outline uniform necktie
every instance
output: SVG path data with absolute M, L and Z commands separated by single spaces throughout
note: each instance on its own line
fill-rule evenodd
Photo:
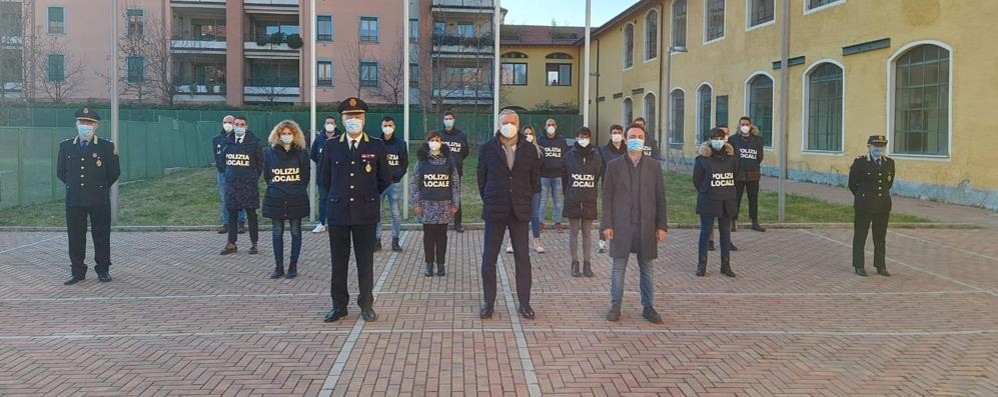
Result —
M 355 140 L 351 140 L 351 151 L 352 151 L 356 150 L 357 146 L 357 141 Z
M 82 150 L 86 150 L 89 144 L 89 141 L 85 140 L 81 141 L 81 148 Z

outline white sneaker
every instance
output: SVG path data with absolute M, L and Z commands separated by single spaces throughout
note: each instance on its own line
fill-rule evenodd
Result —
M 312 231 L 312 233 L 322 233 L 326 231 L 326 226 L 320 223 L 319 225 L 318 223 Z
M 506 253 L 512 253 L 514 252 L 513 248 L 511 244 L 508 244 L 506 248 Z
M 540 239 L 538 238 L 534 238 L 534 243 L 535 251 L 538 253 L 544 253 L 546 252 L 542 245 L 541 246 Z
M 605 241 L 599 240 L 598 239 L 597 252 L 600 253 L 604 253 L 606 249 L 606 245 Z

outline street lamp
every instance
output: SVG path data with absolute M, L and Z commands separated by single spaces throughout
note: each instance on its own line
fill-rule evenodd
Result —
M 662 118 L 666 133 L 666 137 L 659 142 L 661 146 L 663 141 L 665 147 L 661 148 L 664 154 L 665 166 L 667 171 L 670 163 L 670 149 L 671 130 L 670 117 L 671 89 L 671 57 L 673 53 L 686 53 L 688 49 L 684 46 L 671 46 L 667 49 L 665 69 L 665 82 L 662 91 L 665 94 L 666 100 L 662 102 L 665 108 L 662 112 Z

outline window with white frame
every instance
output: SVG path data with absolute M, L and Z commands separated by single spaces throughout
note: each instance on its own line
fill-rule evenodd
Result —
M 748 19 L 749 23 L 748 27 L 752 27 L 768 23 L 774 21 L 775 14 L 774 5 L 774 0 L 748 0 L 749 12 Z
M 725 0 L 706 0 L 705 5 L 704 42 L 708 42 L 720 39 L 724 37 L 725 11 Z
M 821 151 L 838 152 L 842 151 L 843 115 L 843 69 L 834 63 L 826 62 L 815 67 L 807 73 L 804 104 L 805 118 L 805 134 L 806 150 L 813 151 Z
M 630 97 L 626 97 L 623 101 L 622 108 L 622 113 L 621 117 L 622 119 L 623 125 L 628 125 L 632 123 L 633 119 L 633 102 Z
M 697 140 L 701 142 L 706 140 L 708 133 L 712 127 L 711 123 L 712 117 L 712 109 L 711 102 L 713 93 L 711 85 L 703 84 L 697 91 Z
M 333 25 L 332 16 L 328 15 L 319 15 L 315 18 L 317 18 L 316 33 L 317 31 L 316 41 L 333 41 Z
M 685 113 L 685 92 L 679 89 L 676 89 L 670 94 L 669 139 L 671 145 L 683 146 L 685 133 L 684 131 L 685 121 L 684 117 Z
M 844 2 L 844 0 L 806 0 L 806 6 L 805 10 L 809 11 L 824 7 L 830 6 L 839 3 Z
M 624 62 L 623 66 L 625 69 L 633 67 L 634 39 L 634 25 L 629 23 L 624 28 L 624 37 L 623 54 Z
M 361 42 L 377 42 L 379 35 L 379 19 L 376 17 L 360 17 L 360 29 L 359 38 Z
M 904 154 L 940 156 L 949 156 L 950 92 L 951 87 L 950 74 L 950 51 L 938 45 L 932 44 L 923 44 L 908 49 L 893 61 L 891 69 L 893 76 L 892 99 L 893 153 Z
M 360 87 L 373 87 L 375 88 L 379 86 L 379 77 L 378 62 L 374 61 L 362 61 L 360 64 Z
M 659 34 L 658 23 L 659 16 L 657 10 L 652 10 L 645 15 L 645 35 L 644 60 L 648 61 L 657 57 L 658 53 Z
M 766 147 L 772 147 L 773 143 L 773 137 L 772 133 L 773 125 L 773 80 L 768 76 L 763 74 L 759 74 L 750 79 L 746 86 L 747 100 L 747 112 L 762 136 Z
M 657 124 L 656 115 L 657 103 L 655 94 L 651 93 L 647 93 L 644 97 L 643 106 L 643 116 L 645 120 L 645 127 L 648 134 L 653 135 Z
M 144 32 L 144 11 L 141 9 L 133 9 L 131 8 L 126 10 L 126 32 L 128 38 L 141 38 Z
M 317 85 L 320 86 L 330 87 L 333 86 L 333 70 L 332 61 L 326 60 L 317 61 L 317 66 L 316 70 L 317 76 Z
M 674 0 L 672 7 L 672 47 L 686 47 L 687 15 L 687 0 Z

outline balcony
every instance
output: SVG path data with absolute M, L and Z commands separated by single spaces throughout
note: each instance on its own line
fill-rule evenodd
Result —
M 300 59 L 300 47 L 296 48 L 291 48 L 286 37 L 279 40 L 274 40 L 278 37 L 265 35 L 255 35 L 249 34 L 245 36 L 244 43 L 245 57 L 250 58 L 285 59 Z M 302 43 L 294 43 L 297 45 Z
M 191 33 L 184 33 L 171 36 L 171 47 L 174 53 L 189 53 L 212 54 L 224 54 L 226 49 L 226 37 L 222 35 L 189 34 Z
M 244 87 L 244 100 L 248 102 L 298 102 L 300 98 L 301 92 L 298 79 L 264 78 L 256 78 L 252 79 L 248 79 Z
M 184 85 L 178 85 L 174 100 L 181 102 L 222 102 L 225 100 L 226 88 L 224 84 L 209 85 L 193 84 L 188 84 Z
M 225 9 L 226 0 L 171 0 L 170 3 L 173 8 L 198 10 L 211 9 Z
M 489 13 L 494 12 L 494 4 L 492 0 L 431 0 L 431 11 L 439 13 L 480 13 L 484 12 Z
M 8 35 L 4 34 L 0 36 L 0 48 L 18 48 L 22 47 L 23 41 L 22 36 L 18 35 Z
M 493 99 L 492 91 L 492 85 L 460 85 L 462 86 L 443 87 L 435 86 L 432 93 L 434 101 L 438 101 L 447 104 L 491 104 Z
M 494 41 L 491 35 L 484 35 L 477 37 L 470 37 L 450 35 L 433 34 L 433 44 L 432 51 L 433 55 L 456 58 L 479 58 L 483 57 L 490 58 L 494 56 Z
M 299 13 L 300 9 L 299 0 L 244 0 L 244 9 L 246 13 L 263 14 L 272 14 L 295 15 Z

